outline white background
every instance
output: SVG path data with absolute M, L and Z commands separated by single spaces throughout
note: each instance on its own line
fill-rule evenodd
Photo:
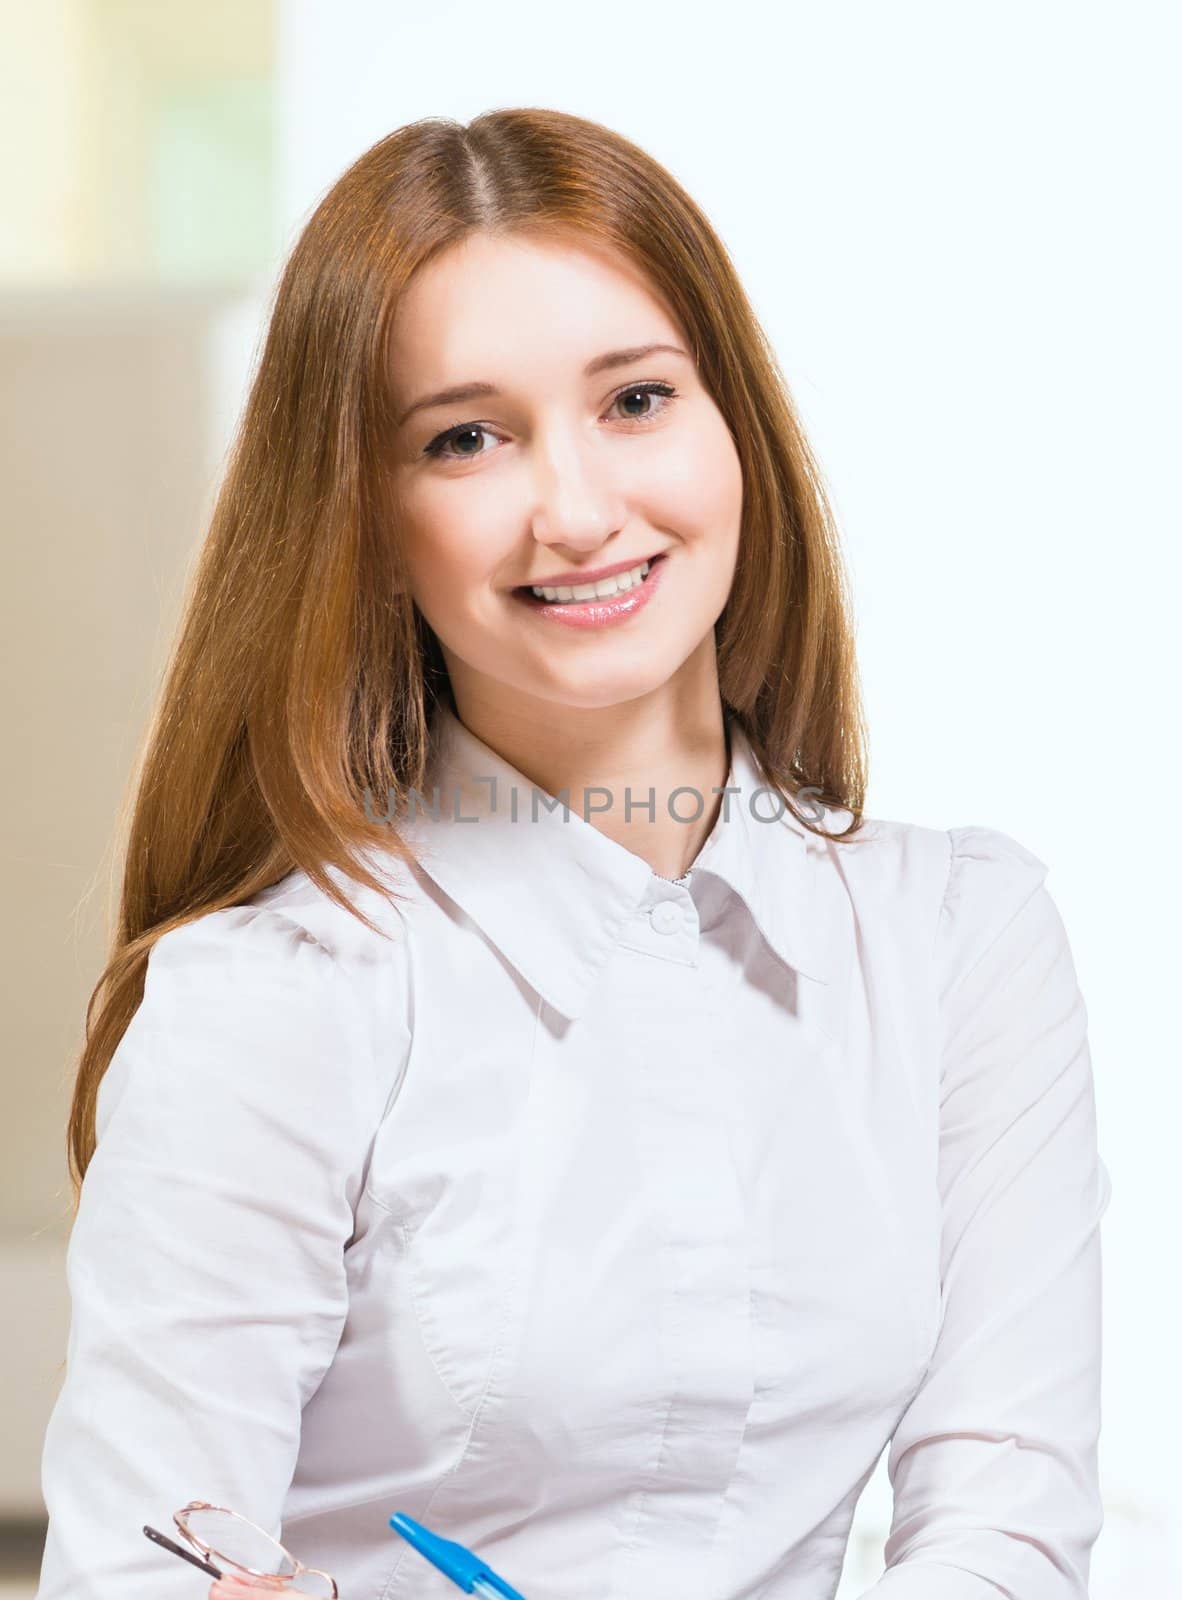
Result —
M 1182 1594 L 1179 1467 L 1179 1136 L 1177 747 L 1179 491 L 1178 9 L 1162 4 L 846 4 L 563 6 L 518 0 L 414 6 L 381 0 L 287 0 L 281 7 L 280 120 L 281 203 L 288 245 L 325 189 L 364 148 L 402 123 L 433 114 L 465 121 L 495 106 L 546 105 L 605 122 L 652 152 L 684 185 L 720 231 L 777 351 L 835 500 L 854 583 L 871 747 L 869 814 L 946 827 L 975 823 L 1006 829 L 1048 862 L 1088 1005 L 1102 1147 L 1114 1192 L 1103 1226 L 1106 1310 L 1102 1478 L 1107 1519 L 1092 1564 L 1095 1600 Z M 891 1502 L 884 1457 L 859 1506 L 841 1597 L 877 1576 Z M 227 333 L 223 354 L 228 418 L 258 329 L 248 317 Z

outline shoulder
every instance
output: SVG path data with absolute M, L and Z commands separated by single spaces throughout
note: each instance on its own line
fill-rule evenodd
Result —
M 343 966 L 394 965 L 403 959 L 408 932 L 408 911 L 422 895 L 416 874 L 397 858 L 370 851 L 363 856 L 366 865 L 376 873 L 383 887 L 380 893 L 328 867 L 327 877 L 372 926 L 335 901 L 303 869 L 296 869 L 270 887 L 257 893 L 243 909 L 259 913 L 265 918 L 260 937 L 269 929 L 275 941 L 301 934 Z
M 1026 846 L 1012 836 L 998 829 L 976 825 L 948 829 L 948 878 L 943 903 L 944 913 L 951 918 L 971 902 L 985 901 L 1000 905 L 1019 903 L 1034 893 L 1046 877 L 1048 865 Z
M 149 951 L 142 999 L 125 1035 L 124 1060 L 166 1046 L 173 1055 L 198 1051 L 207 1062 L 261 1083 L 272 1078 L 292 1090 L 301 1079 L 380 1107 L 387 1102 L 404 1068 L 410 1045 L 410 999 L 404 917 L 396 901 L 330 874 L 377 927 L 376 933 L 335 902 L 303 872 L 297 870 L 243 904 L 208 911 L 161 935 Z
M 987 952 L 1007 942 L 1025 950 L 1063 932 L 1056 910 L 1045 887 L 1048 865 L 1018 840 L 1001 830 L 972 825 L 948 829 L 949 847 L 948 873 L 938 919 L 936 949 L 946 985 L 974 968 Z
M 951 831 L 887 818 L 864 816 L 855 832 L 842 838 L 853 817 L 845 808 L 825 807 L 815 824 L 825 831 L 826 838 L 810 835 L 807 847 L 840 878 L 851 901 L 868 909 L 872 902 L 880 901 L 896 912 L 938 907 L 946 883 L 951 847 Z
M 186 975 L 193 984 L 207 984 L 220 980 L 237 985 L 303 982 L 319 988 L 354 979 L 377 967 L 388 973 L 399 966 L 405 950 L 405 921 L 398 903 L 344 877 L 332 868 L 328 876 L 375 927 L 369 927 L 337 902 L 300 869 L 241 904 L 207 911 L 161 935 L 152 946 L 148 967 L 149 977 Z
M 941 828 L 891 819 L 864 817 L 861 828 L 846 842 L 817 839 L 812 847 L 831 863 L 852 902 L 870 916 L 876 909 L 897 925 L 903 920 L 920 930 L 943 959 L 953 962 L 971 958 L 994 941 L 1027 904 L 1045 894 L 1046 863 L 1018 839 L 999 829 L 975 824 Z M 839 831 L 849 822 L 849 812 L 831 812 L 822 824 L 828 833 Z

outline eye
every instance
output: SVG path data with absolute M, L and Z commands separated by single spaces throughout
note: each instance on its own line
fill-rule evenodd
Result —
M 669 401 L 676 397 L 677 391 L 669 384 L 655 381 L 630 385 L 619 392 L 613 400 L 613 405 L 624 399 L 631 398 L 638 395 L 649 396 L 659 396 Z M 668 408 L 668 404 L 657 407 L 649 407 L 641 416 L 631 416 L 626 420 L 644 423 L 663 413 Z
M 474 459 L 491 451 L 465 449 L 454 454 L 448 447 L 462 440 L 477 438 L 484 433 L 492 434 L 493 430 L 479 423 L 467 423 L 452 427 L 434 438 L 422 449 L 425 456 L 451 461 Z M 623 419 L 630 424 L 643 426 L 668 409 L 669 404 L 677 397 L 677 390 L 671 385 L 657 380 L 630 384 L 616 393 L 610 405 L 615 407 L 623 400 L 639 396 L 660 397 L 664 403 L 658 407 L 648 406 L 642 414 L 627 416 Z

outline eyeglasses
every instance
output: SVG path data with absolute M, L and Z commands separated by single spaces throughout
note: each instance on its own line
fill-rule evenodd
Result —
M 339 1600 L 336 1581 L 326 1573 L 306 1566 L 261 1528 L 235 1512 L 195 1500 L 173 1514 L 174 1524 L 192 1549 L 186 1549 L 147 1524 L 142 1531 L 149 1539 L 218 1579 L 227 1573 L 288 1593 L 313 1597 L 317 1600 Z

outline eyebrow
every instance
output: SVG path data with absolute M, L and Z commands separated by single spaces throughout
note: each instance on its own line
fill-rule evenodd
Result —
M 419 399 L 404 411 L 398 419 L 396 426 L 400 428 L 417 412 L 445 405 L 453 405 L 477 398 L 499 395 L 501 391 L 488 382 L 470 382 L 445 389 Z M 611 351 L 596 357 L 584 369 L 584 378 L 590 378 L 603 372 L 627 365 L 659 352 L 674 354 L 690 359 L 686 351 L 678 347 L 663 343 L 653 343 L 645 345 Z

